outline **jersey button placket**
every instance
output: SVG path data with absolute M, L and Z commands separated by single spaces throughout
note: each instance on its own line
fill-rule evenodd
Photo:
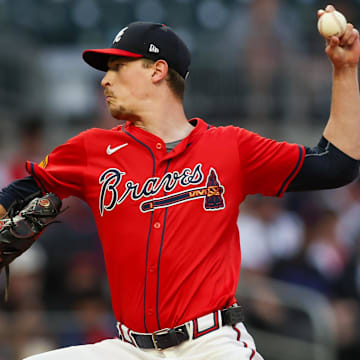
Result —
M 162 228 L 163 224 L 159 220 L 158 216 L 155 215 L 154 221 L 152 225 L 153 230 L 151 233 L 151 242 L 152 246 L 150 246 L 149 263 L 147 267 L 147 278 L 146 311 L 146 316 L 147 318 L 146 323 L 149 328 L 156 329 L 158 325 L 156 313 L 157 292 L 158 280 L 158 259 L 162 233 Z
M 146 332 L 153 332 L 161 327 L 161 316 L 158 312 L 159 290 L 159 283 L 160 279 L 159 266 L 161 255 L 162 240 L 164 224 L 162 220 L 164 217 L 164 209 L 158 208 L 153 210 L 152 221 L 149 240 L 147 261 L 146 274 L 145 314 Z M 154 155 L 157 160 L 156 163 L 156 167 L 153 176 L 154 177 L 161 179 L 166 171 L 166 162 L 161 159 L 166 152 L 164 143 L 157 141 L 153 146 Z M 161 197 L 163 193 L 161 189 L 153 195 L 154 198 Z

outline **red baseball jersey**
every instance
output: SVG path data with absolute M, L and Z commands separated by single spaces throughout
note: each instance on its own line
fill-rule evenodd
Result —
M 200 119 L 193 119 L 194 130 L 168 154 L 164 142 L 158 137 L 134 126 L 129 122 L 111 130 L 91 129 L 83 132 L 52 151 L 40 165 L 27 161 L 27 169 L 44 191 L 53 192 L 62 198 L 73 195 L 86 201 L 94 214 L 104 253 L 111 292 L 114 314 L 119 321 L 136 332 L 153 332 L 159 329 L 173 327 L 218 309 L 228 307 L 236 301 L 234 296 L 239 278 L 241 257 L 238 228 L 236 223 L 239 207 L 246 195 L 258 193 L 269 196 L 281 196 L 302 165 L 305 151 L 302 146 L 267 139 L 244 129 L 231 126 L 213 128 Z

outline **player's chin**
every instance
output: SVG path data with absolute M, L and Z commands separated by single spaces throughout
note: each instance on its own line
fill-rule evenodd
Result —
M 110 112 L 112 117 L 118 120 L 126 120 L 130 118 L 131 116 L 130 112 L 123 108 L 115 108 L 109 107 Z

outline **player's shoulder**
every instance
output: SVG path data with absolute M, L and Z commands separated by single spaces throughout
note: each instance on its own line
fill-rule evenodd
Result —
M 234 146 L 239 147 L 240 145 L 243 149 L 247 148 L 250 149 L 257 145 L 265 144 L 275 142 L 275 140 L 269 138 L 258 133 L 258 132 L 234 125 L 228 125 L 224 126 L 212 126 L 208 129 L 208 133 L 212 140 L 223 144 L 225 143 L 229 146 Z
M 74 137 L 85 138 L 90 138 L 94 137 L 96 138 L 100 136 L 102 137 L 107 135 L 111 135 L 115 133 L 113 132 L 119 132 L 122 130 L 122 126 L 124 125 L 119 125 L 117 126 L 109 129 L 99 128 L 95 127 L 86 129 L 82 131 L 79 134 Z
M 219 125 L 221 126 L 210 125 L 208 130 L 209 134 L 212 134 L 220 136 L 238 137 L 239 136 L 248 136 L 254 133 L 239 126 L 233 125 Z

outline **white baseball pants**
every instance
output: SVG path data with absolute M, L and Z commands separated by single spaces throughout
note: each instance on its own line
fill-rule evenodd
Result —
M 186 341 L 180 345 L 159 351 L 154 349 L 144 350 L 136 347 L 117 338 L 106 340 L 93 344 L 74 346 L 56 350 L 29 357 L 23 360 L 126 360 L 146 360 L 169 359 L 194 360 L 263 360 L 262 356 L 256 351 L 254 341 L 242 323 L 239 323 L 235 326 L 225 326 L 193 340 Z

